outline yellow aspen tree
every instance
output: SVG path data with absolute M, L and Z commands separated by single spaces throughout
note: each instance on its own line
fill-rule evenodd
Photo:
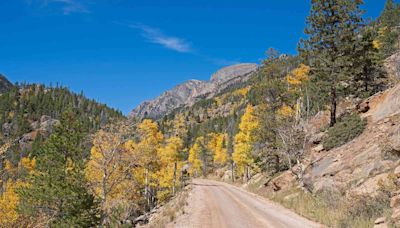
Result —
M 123 127 L 115 126 L 109 131 L 101 130 L 94 135 L 93 145 L 90 158 L 85 169 L 85 175 L 94 194 L 100 199 L 101 205 L 101 209 L 103 213 L 102 224 L 108 224 L 111 214 L 115 207 L 128 206 L 135 203 L 132 189 L 135 185 L 135 181 L 130 178 L 130 174 L 133 168 L 137 167 L 139 160 L 138 155 L 133 152 L 127 146 L 128 142 L 125 136 L 126 133 Z
M 0 196 L 0 227 L 16 227 L 19 217 L 18 211 L 17 211 L 20 200 L 20 198 L 16 190 L 22 187 L 27 187 L 29 186 L 28 182 L 24 182 L 23 180 L 11 181 L 13 180 L 8 180 L 5 185 L 4 192 Z M 33 173 L 37 162 L 34 160 L 36 159 L 22 158 L 19 166 L 20 170 L 24 170 L 28 173 Z M 10 162 L 6 161 L 6 171 L 9 172 L 12 170 L 17 170 L 11 164 Z
M 295 108 L 293 109 L 285 104 L 281 109 L 279 114 L 283 114 L 281 116 L 285 117 L 292 116 L 293 113 L 295 113 L 296 122 L 300 119 L 301 111 L 303 104 L 302 88 L 309 79 L 310 67 L 304 64 L 300 64 L 300 66 L 288 74 L 287 79 L 287 84 L 288 82 L 290 88 L 289 91 L 297 97 L 295 105 L 291 105 Z M 294 112 L 292 113 L 288 112 L 290 108 Z M 307 101 L 307 105 L 308 107 L 308 103 Z
M 254 165 L 254 160 L 252 155 L 253 145 L 256 139 L 255 133 L 259 127 L 259 123 L 258 119 L 254 113 L 254 108 L 250 105 L 248 105 L 244 114 L 241 119 L 239 127 L 239 133 L 235 136 L 234 147 L 234 152 L 232 155 L 233 160 L 239 169 L 239 173 L 244 174 L 245 179 L 248 180 L 249 178 L 249 168 Z
M 290 85 L 295 86 L 296 86 L 300 85 L 309 80 L 310 67 L 304 64 L 300 64 L 300 66 L 292 71 L 287 77 L 287 81 Z
M 175 118 L 173 122 L 173 127 L 172 125 L 173 130 L 173 134 L 172 136 L 178 137 L 182 139 L 183 139 L 188 136 L 187 135 L 188 129 L 186 124 L 185 117 L 183 113 L 179 113 Z
M 23 186 L 24 185 L 23 183 L 19 181 L 15 182 L 11 181 L 8 181 L 5 186 L 5 190 L 1 196 L 0 197 L 0 227 L 14 227 L 14 226 L 17 221 L 19 217 L 19 215 L 17 211 L 17 209 L 19 202 L 19 197 L 16 191 L 16 189 Z
M 191 166 L 190 169 L 190 175 L 193 176 L 197 177 L 199 176 L 199 172 L 201 172 L 202 168 L 201 154 L 203 149 L 202 146 L 202 141 L 205 139 L 202 137 L 198 137 L 200 138 L 197 138 L 194 144 L 189 151 L 189 156 L 188 160 Z
M 167 191 L 162 191 L 164 198 L 170 194 L 171 189 L 174 196 L 176 192 L 176 186 L 178 175 L 177 171 L 182 165 L 182 157 L 181 155 L 184 147 L 182 138 L 177 137 L 172 137 L 167 139 L 165 145 L 159 151 L 159 155 L 161 162 L 161 168 L 159 172 L 160 186 L 161 187 L 167 188 Z
M 151 194 L 151 188 L 156 188 L 158 184 L 157 181 L 156 173 L 159 167 L 159 162 L 158 152 L 160 148 L 164 138 L 163 134 L 159 130 L 158 124 L 151 120 L 147 119 L 138 124 L 137 131 L 139 135 L 139 142 L 136 149 L 142 156 L 141 163 L 143 166 L 144 175 L 145 197 L 147 201 L 147 205 L 151 208 L 153 207 L 152 202 L 154 198 L 154 194 Z
M 212 151 L 214 161 L 217 165 L 221 165 L 222 166 L 227 164 L 228 159 L 227 140 L 227 134 L 220 134 L 212 133 L 210 134 L 209 135 L 209 141 L 207 146 L 208 150 Z

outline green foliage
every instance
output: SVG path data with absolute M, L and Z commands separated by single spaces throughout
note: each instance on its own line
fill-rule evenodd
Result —
M 96 203 L 93 196 L 86 189 L 87 185 L 83 171 L 85 166 L 84 158 L 83 143 L 84 129 L 81 122 L 76 119 L 76 115 L 70 112 L 66 112 L 61 119 L 61 124 L 45 144 L 41 146 L 37 155 L 35 156 L 37 169 L 30 176 L 31 181 L 29 187 L 22 188 L 19 193 L 21 197 L 20 212 L 25 216 L 34 220 L 37 215 L 43 218 L 48 218 L 50 226 L 63 227 L 90 227 L 96 225 L 98 221 L 96 210 Z
M 355 53 L 357 58 L 356 65 L 354 65 L 355 73 L 353 76 L 353 81 L 347 92 L 351 94 L 355 94 L 359 97 L 364 98 L 368 97 L 380 91 L 384 90 L 387 86 L 387 77 L 386 72 L 383 67 L 383 60 L 381 57 L 379 50 L 376 46 L 375 41 L 377 34 L 373 27 L 367 26 L 361 31 L 360 36 L 357 40 Z
M 387 0 L 383 11 L 378 19 L 378 29 L 381 33 L 378 39 L 380 43 L 381 52 L 384 58 L 389 56 L 395 52 L 399 48 L 395 46 L 398 42 L 399 35 L 400 17 L 400 4 L 396 3 L 392 0 Z
M 35 84 L 27 85 L 14 86 L 11 90 L 5 93 L 0 96 L 0 126 L 6 123 L 12 124 L 11 132 L 7 132 L 11 136 L 19 136 L 30 131 L 30 122 L 40 120 L 41 116 L 46 115 L 56 119 L 60 118 L 61 114 L 67 110 L 71 110 L 75 113 L 77 118 L 81 121 L 84 129 L 88 131 L 98 130 L 100 126 L 105 125 L 111 118 L 122 118 L 121 112 L 115 110 L 107 107 L 106 105 L 97 103 L 96 101 L 85 98 L 83 94 L 78 95 L 71 92 L 66 88 L 62 87 L 47 87 Z
M 0 134 L 0 139 L 4 141 L 8 138 L 19 138 L 25 134 L 38 129 L 33 129 L 32 123 L 39 122 L 42 116 L 49 116 L 54 119 L 59 119 L 65 111 L 73 112 L 76 119 L 80 122 L 84 133 L 88 134 L 97 130 L 106 124 L 112 119 L 119 119 L 124 118 L 120 112 L 110 108 L 103 104 L 99 104 L 96 101 L 85 98 L 83 94 L 76 94 L 63 87 L 47 87 L 35 84 L 29 85 L 23 84 L 12 87 L 0 96 L 0 127 L 2 128 Z M 18 145 L 9 149 L 5 157 L 10 160 L 13 164 L 17 164 L 22 156 L 35 155 L 41 145 L 48 135 L 43 135 L 38 133 L 33 143 L 32 148 L 29 147 L 22 151 Z
M 358 136 L 363 133 L 364 129 L 365 129 L 367 124 L 367 120 L 363 119 L 362 120 L 358 114 L 351 114 L 353 115 L 346 116 L 339 120 L 339 122 L 333 127 L 329 128 L 328 135 L 323 141 L 324 148 L 328 150 L 345 144 Z
M 358 60 L 355 51 L 355 47 L 357 43 L 357 35 L 362 27 L 363 23 L 362 15 L 363 11 L 359 8 L 363 1 L 357 1 L 345 0 L 339 1 L 327 0 L 325 1 L 312 1 L 310 14 L 307 18 L 307 25 L 305 32 L 307 39 L 300 41 L 300 51 L 301 55 L 306 61 L 311 68 L 315 78 L 314 82 L 318 84 L 316 88 L 320 88 L 320 94 L 323 96 L 329 96 L 331 105 L 331 118 L 330 125 L 333 126 L 336 122 L 336 108 L 338 100 L 340 97 L 339 91 L 349 86 L 347 83 L 356 72 L 355 66 Z

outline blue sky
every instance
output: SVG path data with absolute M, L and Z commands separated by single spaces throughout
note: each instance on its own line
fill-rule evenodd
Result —
M 77 92 L 83 91 L 89 97 L 119 109 L 127 113 L 142 101 L 153 98 L 177 84 L 189 79 L 208 79 L 213 72 L 224 66 L 240 62 L 260 62 L 267 48 L 273 47 L 284 53 L 295 54 L 297 42 L 302 35 L 309 8 L 309 0 L 141 0 L 0 0 L 0 72 L 14 82 L 23 82 L 58 83 L 68 87 Z M 377 17 L 384 6 L 384 0 L 365 0 L 366 17 Z

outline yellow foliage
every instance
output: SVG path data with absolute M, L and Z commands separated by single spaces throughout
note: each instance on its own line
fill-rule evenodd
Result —
M 385 35 L 388 31 L 388 27 L 386 26 L 384 27 L 379 28 L 378 33 L 379 36 Z
M 190 173 L 193 177 L 193 175 L 198 175 L 201 170 L 202 166 L 202 163 L 200 157 L 202 150 L 202 143 L 204 140 L 204 138 L 202 137 L 198 137 L 200 138 L 197 138 L 194 144 L 190 150 L 189 151 L 189 156 L 188 160 L 191 166 L 190 169 Z
M 223 105 L 223 98 L 220 96 L 213 99 L 216 101 L 218 107 L 219 106 Z
M 17 210 L 17 209 L 19 202 L 19 197 L 17 193 L 16 194 L 16 189 L 27 185 L 26 183 L 19 181 L 14 182 L 12 181 L 8 181 L 5 186 L 5 190 L 1 196 L 0 197 L 0 227 L 14 227 L 19 217 Z
M 170 163 L 156 173 L 156 178 L 157 178 L 159 182 L 158 187 L 160 188 L 157 192 L 158 199 L 161 201 L 165 201 L 172 194 L 172 190 L 174 182 L 174 172 L 176 171 L 176 180 L 179 180 L 181 177 L 181 172 L 178 171 L 182 169 L 182 168 L 184 164 L 183 162 L 177 162 L 177 168 L 175 171 L 174 167 L 175 165 L 174 163 Z
M 232 156 L 234 162 L 235 162 L 239 169 L 239 173 L 243 173 L 245 167 L 250 165 L 254 163 L 254 160 L 251 154 L 252 149 L 252 145 L 251 145 L 248 140 L 248 136 L 244 133 L 240 132 L 235 136 L 235 139 L 234 152 Z
M 287 118 L 293 116 L 295 112 L 295 110 L 289 106 L 285 105 L 283 105 L 278 111 L 278 116 L 282 118 Z
M 29 173 L 33 171 L 34 171 L 34 170 L 36 166 L 36 162 L 35 158 L 31 159 L 30 159 L 26 157 L 25 157 L 21 159 L 21 163 L 22 167 L 28 171 Z
M 140 124 L 138 126 L 138 132 L 140 137 L 140 141 L 137 145 L 137 150 L 141 152 L 143 161 L 142 162 L 145 167 L 149 166 L 149 164 L 158 162 L 157 153 L 164 138 L 162 133 L 159 131 L 157 123 L 156 123 L 151 120 L 145 120 Z
M 234 152 L 232 155 L 233 160 L 238 167 L 240 172 L 242 172 L 246 166 L 250 166 L 254 164 L 254 160 L 252 156 L 253 143 L 255 142 L 256 138 L 255 134 L 257 129 L 259 128 L 259 122 L 257 117 L 255 116 L 253 107 L 249 105 L 246 109 L 246 111 L 242 117 L 241 122 L 239 126 L 239 133 L 235 137 Z
M 209 139 L 210 138 L 207 146 L 208 150 L 212 152 L 214 158 L 214 162 L 217 164 L 221 165 L 225 165 L 228 159 L 228 153 L 226 144 L 227 140 L 227 135 L 225 134 L 220 134 L 212 133 L 210 134 L 209 135 Z
M 8 116 L 11 120 L 13 118 L 15 114 L 14 113 L 12 110 L 11 112 L 9 112 Z
M 373 48 L 377 49 L 381 49 L 382 45 L 382 42 L 378 40 L 373 40 L 372 44 L 373 46 Z
M 237 96 L 241 96 L 243 97 L 247 96 L 248 92 L 250 91 L 250 87 L 246 87 L 244 88 L 243 88 L 235 90 L 233 94 Z
M 10 161 L 6 160 L 5 162 L 5 166 L 4 168 L 6 172 L 10 173 L 14 171 L 15 169 Z
M 183 113 L 179 113 L 175 118 L 172 124 L 173 132 L 173 136 L 179 137 L 182 138 L 186 136 L 187 134 L 188 129 L 187 128 L 184 114 Z
M 133 199 L 136 197 L 136 191 L 131 190 L 136 186 L 135 180 L 129 177 L 129 173 L 133 172 L 134 167 L 136 167 L 139 159 L 135 150 L 136 146 L 133 141 L 125 141 L 123 135 L 117 132 L 112 133 L 100 130 L 95 136 L 90 158 L 85 169 L 85 175 L 90 185 L 91 189 L 96 196 L 102 200 L 102 209 L 105 211 L 109 210 L 117 205 L 126 205 Z M 73 166 L 72 162 L 69 166 Z
M 176 162 L 180 159 L 179 158 L 180 153 L 183 149 L 183 140 L 177 137 L 172 137 L 168 139 L 167 138 L 166 145 L 159 150 L 159 156 L 163 164 L 164 165 L 165 165 Z
M 161 163 L 161 167 L 156 173 L 155 178 L 158 182 L 158 187 L 160 188 L 157 192 L 159 201 L 163 201 L 165 200 L 172 194 L 173 190 L 174 182 L 180 179 L 181 175 L 178 171 L 183 167 L 183 163 L 181 161 L 181 156 L 184 152 L 184 141 L 180 138 L 175 136 L 166 140 L 165 145 L 159 149 L 158 154 L 159 152 L 159 156 Z M 174 180 L 174 174 L 176 174 L 176 179 Z
M 300 85 L 309 80 L 310 67 L 306 66 L 308 65 L 301 64 L 298 68 L 294 69 L 287 77 L 287 82 L 291 85 L 297 86 Z

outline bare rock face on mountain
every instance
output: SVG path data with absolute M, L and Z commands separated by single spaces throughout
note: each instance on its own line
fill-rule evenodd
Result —
M 13 85 L 6 77 L 0 74 L 0 93 L 3 93 L 8 91 Z
M 400 52 L 399 52 L 386 59 L 385 64 L 385 66 L 389 75 L 389 79 L 390 78 L 395 82 L 399 82 L 400 80 Z
M 147 101 L 141 104 L 131 112 L 130 116 L 138 118 L 154 118 L 156 119 L 161 117 L 180 107 L 193 105 L 197 101 L 203 99 L 211 98 L 233 85 L 246 82 L 249 78 L 258 68 L 258 64 L 243 63 L 245 64 L 239 64 L 223 68 L 214 73 L 209 81 L 190 80 L 177 86 L 170 90 L 163 93 L 162 95 L 151 101 Z
M 145 102 L 141 104 L 135 109 L 131 112 L 130 116 L 140 118 L 150 117 L 153 118 L 157 118 L 164 114 L 169 112 L 176 108 L 186 104 L 195 94 L 199 94 L 205 87 L 205 82 L 197 80 L 190 80 L 173 88 L 173 89 L 165 92 L 160 96 L 154 100 Z

